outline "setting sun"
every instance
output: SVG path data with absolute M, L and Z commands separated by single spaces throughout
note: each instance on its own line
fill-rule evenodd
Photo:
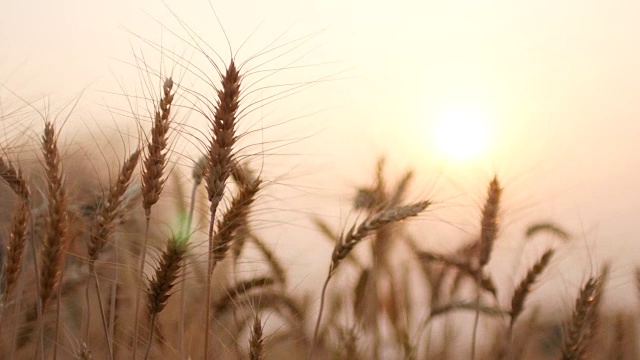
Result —
M 486 148 L 488 134 L 486 121 L 482 112 L 472 109 L 460 108 L 454 110 L 448 111 L 441 114 L 436 121 L 434 134 L 438 148 L 449 157 L 460 160 L 469 159 L 477 156 Z

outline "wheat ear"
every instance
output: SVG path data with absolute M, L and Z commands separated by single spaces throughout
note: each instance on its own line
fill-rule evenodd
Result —
M 29 206 L 30 198 L 30 192 L 26 181 L 20 169 L 17 169 L 9 162 L 0 157 L 0 177 L 5 181 L 18 197 L 17 203 L 14 209 L 6 252 L 6 261 L 4 265 L 5 285 L 3 296 L 5 300 L 11 295 L 20 274 L 26 243 L 26 236 L 30 214 Z
M 47 307 L 61 276 L 66 248 L 68 244 L 67 237 L 68 218 L 67 201 L 62 175 L 61 160 L 57 145 L 57 138 L 53 124 L 49 121 L 45 121 L 45 127 L 42 141 L 43 153 L 48 190 L 48 205 L 49 209 L 47 223 L 47 231 L 42 250 L 42 262 L 40 282 L 40 296 L 43 312 Z
M 148 218 L 151 212 L 151 207 L 158 201 L 166 180 L 163 176 L 167 161 L 168 133 L 170 126 L 171 105 L 173 101 L 174 96 L 171 92 L 174 84 L 172 79 L 168 78 L 164 83 L 163 88 L 163 93 L 154 117 L 154 121 L 151 132 L 151 140 L 148 144 L 143 164 L 142 177 L 142 185 L 143 207 Z
M 487 197 L 482 213 L 479 258 L 480 267 L 486 265 L 489 261 L 495 240 L 497 236 L 499 222 L 498 215 L 502 190 L 498 181 L 497 177 L 494 177 L 489 186 Z
M 380 229 L 387 224 L 398 222 L 410 217 L 416 216 L 427 208 L 432 203 L 428 201 L 423 201 L 411 205 L 395 207 L 378 212 L 371 216 L 363 222 L 356 228 L 355 225 L 337 242 L 332 255 L 332 262 L 330 268 L 330 273 L 334 272 L 342 260 L 347 257 L 356 244 L 373 232 Z
M 146 352 L 145 359 L 147 359 L 151 348 L 157 315 L 164 309 L 171 294 L 170 292 L 174 285 L 181 269 L 184 257 L 187 251 L 187 238 L 180 238 L 172 237 L 168 242 L 165 250 L 163 253 L 148 290 L 148 311 L 151 318 L 150 323 L 150 332 Z
M 498 216 L 502 190 L 496 175 L 489 184 L 487 196 L 482 213 L 478 260 L 478 270 L 476 282 L 479 286 L 482 280 L 482 270 L 489 261 L 498 232 L 498 227 L 499 223 Z M 475 360 L 476 350 L 476 338 L 480 312 L 476 311 L 473 328 L 471 350 L 471 359 Z M 476 302 L 480 303 L 480 289 L 478 285 L 476 296 Z
M 526 299 L 530 292 L 533 285 L 542 272 L 546 269 L 555 251 L 553 250 L 547 250 L 541 257 L 529 270 L 524 278 L 516 288 L 512 297 L 511 304 L 511 322 L 510 327 L 512 328 L 516 320 L 523 310 L 523 306 Z
M 232 59 L 225 73 L 221 77 L 221 88 L 217 90 L 217 99 L 213 111 L 213 118 L 209 118 L 212 134 L 208 150 L 204 177 L 210 208 L 210 215 L 208 235 L 209 248 L 205 311 L 206 315 L 205 321 L 204 360 L 208 360 L 210 318 L 211 290 L 212 273 L 215 262 L 214 257 L 215 250 L 213 232 L 216 211 L 223 197 L 227 180 L 231 173 L 233 162 L 233 150 L 236 140 L 236 118 L 239 107 L 240 96 L 241 76 Z
M 213 119 L 210 119 L 211 125 L 212 137 L 209 146 L 208 157 L 206 165 L 205 177 L 205 181 L 208 197 L 211 207 L 211 212 L 215 212 L 223 196 L 227 180 L 231 173 L 233 164 L 233 148 L 237 139 L 235 134 L 237 122 L 236 119 L 239 103 L 241 80 L 240 73 L 232 60 L 221 80 L 221 89 L 217 89 L 217 99 L 213 114 Z
M 91 233 L 88 240 L 89 270 L 90 275 L 87 279 L 86 290 L 86 303 L 90 308 L 89 286 L 92 279 L 94 280 L 98 297 L 101 316 L 105 330 L 105 334 L 111 359 L 113 357 L 106 316 L 103 307 L 98 278 L 95 272 L 95 263 L 100 253 L 109 240 L 112 231 L 115 225 L 116 220 L 122 210 L 122 205 L 126 192 L 129 187 L 134 170 L 137 166 L 141 150 L 137 150 L 129 156 L 122 166 L 115 183 L 111 185 L 108 194 L 102 199 L 94 220 L 91 225 Z M 85 331 L 85 338 L 88 338 L 91 311 L 87 311 L 87 317 Z
M 30 196 L 30 191 L 25 178 L 22 172 L 19 168 L 17 170 L 9 160 L 7 160 L 0 156 L 0 176 L 7 184 L 16 195 L 20 198 L 28 201 Z
M 307 358 L 311 359 L 318 336 L 325 300 L 327 287 L 338 266 L 350 253 L 357 244 L 370 234 L 382 228 L 386 225 L 404 220 L 410 217 L 417 216 L 429 206 L 431 205 L 431 201 L 422 201 L 410 205 L 394 207 L 389 209 L 386 209 L 371 215 L 358 226 L 354 226 L 336 242 L 332 255 L 331 263 L 322 289 L 320 307 L 315 327 L 312 341 Z
M 255 200 L 257 194 L 260 188 L 262 181 L 258 179 L 248 184 L 241 187 L 239 193 L 234 197 L 228 210 L 223 216 L 218 224 L 218 230 L 214 237 L 213 241 L 214 247 L 213 252 L 214 266 L 225 258 L 226 254 L 231 243 L 234 240 L 236 232 L 241 226 L 245 225 L 252 204 Z
M 253 360 L 264 360 L 263 347 L 264 343 L 263 334 L 263 329 L 261 320 L 259 314 L 255 314 L 254 320 L 249 341 L 250 359 Z
M 586 353 L 588 345 L 592 342 L 596 332 L 599 307 L 608 270 L 605 266 L 599 276 L 590 278 L 582 288 L 576 300 L 575 306 L 572 317 L 565 334 L 562 351 L 562 360 L 577 360 L 586 359 Z
M 139 149 L 129 156 L 123 165 L 116 181 L 111 187 L 107 196 L 103 199 L 92 226 L 91 235 L 88 242 L 88 251 L 90 266 L 93 269 L 94 264 L 97 259 L 100 252 L 106 244 L 112 231 L 122 203 L 124 195 L 130 184 L 132 175 L 137 166 L 140 154 Z

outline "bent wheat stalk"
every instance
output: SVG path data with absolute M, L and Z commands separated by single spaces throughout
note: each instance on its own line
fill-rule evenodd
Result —
M 310 360 L 316 344 L 325 303 L 326 291 L 329 283 L 336 271 L 340 263 L 346 258 L 356 245 L 369 235 L 387 225 L 393 223 L 404 220 L 410 217 L 416 216 L 426 209 L 432 203 L 429 201 L 422 201 L 411 205 L 394 207 L 389 209 L 383 210 L 370 216 L 366 219 L 357 227 L 354 225 L 347 233 L 342 235 L 336 244 L 332 254 L 331 263 L 321 293 L 321 298 L 320 307 L 308 356 Z

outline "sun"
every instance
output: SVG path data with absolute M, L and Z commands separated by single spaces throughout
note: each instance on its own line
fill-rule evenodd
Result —
M 487 147 L 488 137 L 488 128 L 485 116 L 481 111 L 469 108 L 457 108 L 442 113 L 437 117 L 434 132 L 435 139 L 438 149 L 443 152 L 446 156 L 458 160 L 467 160 L 478 157 Z

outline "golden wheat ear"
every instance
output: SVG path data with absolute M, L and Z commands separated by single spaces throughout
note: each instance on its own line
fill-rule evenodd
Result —
M 213 111 L 213 118 L 210 119 L 212 135 L 208 150 L 205 177 L 205 183 L 212 213 L 214 214 L 223 197 L 227 181 L 233 169 L 233 149 L 237 139 L 236 134 L 237 116 L 240 98 L 241 77 L 235 64 L 232 60 L 221 80 L 221 89 L 217 89 L 217 98 L 216 105 Z
M 149 285 L 147 306 L 150 319 L 149 336 L 145 358 L 148 358 L 153 341 L 154 332 L 158 314 L 164 309 L 171 295 L 171 291 L 175 284 L 183 265 L 183 261 L 188 248 L 187 243 L 187 238 L 171 237 L 168 242 L 165 250 L 162 255 L 152 280 Z
M 42 310 L 44 312 L 59 283 L 63 266 L 68 241 L 67 237 L 68 219 L 67 199 L 62 172 L 61 157 L 58 149 L 56 133 L 52 122 L 46 120 L 42 143 L 42 148 L 48 191 L 48 207 L 47 230 L 42 249 L 42 259 L 40 279 L 40 295 Z
M 264 360 L 264 346 L 263 331 L 262 322 L 259 314 L 255 314 L 253 325 L 251 328 L 251 333 L 249 341 L 249 358 L 252 360 Z
M 137 166 L 141 151 L 137 150 L 130 155 L 123 165 L 116 181 L 111 187 L 109 192 L 103 200 L 99 208 L 92 226 L 91 236 L 89 237 L 88 250 L 90 265 L 93 268 L 94 263 L 97 259 L 100 252 L 106 244 L 119 216 L 121 216 L 126 193 L 129 188 L 134 170 Z
M 213 239 L 213 254 L 214 264 L 222 261 L 225 257 L 228 249 L 235 237 L 238 229 L 245 224 L 252 205 L 261 186 L 261 180 L 258 179 L 246 185 L 241 187 L 239 193 L 234 197 L 228 210 L 222 217 L 218 225 L 218 230 Z
M 495 176 L 490 183 L 487 193 L 487 198 L 482 212 L 481 229 L 479 255 L 479 260 L 480 268 L 489 262 L 494 243 L 497 237 L 499 228 L 499 221 L 498 217 L 499 213 L 499 209 L 502 192 L 498 179 Z
M 163 86 L 163 95 L 160 100 L 158 108 L 155 113 L 154 121 L 151 132 L 151 138 L 148 144 L 143 163 L 142 178 L 142 187 L 143 207 L 148 218 L 151 212 L 151 207 L 158 201 L 164 186 L 165 180 L 163 176 L 167 161 L 168 136 L 170 125 L 171 105 L 175 96 L 171 92 L 174 84 L 172 79 L 168 77 Z
M 216 263 L 226 252 L 228 245 L 226 237 L 217 234 L 215 239 L 213 230 L 217 209 L 224 195 L 228 178 L 231 174 L 234 163 L 233 152 L 237 139 L 236 135 L 237 115 L 240 103 L 241 85 L 241 76 L 232 58 L 225 73 L 221 75 L 221 87 L 217 91 L 216 103 L 212 110 L 213 115 L 209 119 L 212 133 L 208 149 L 204 177 L 205 185 L 209 202 L 209 209 L 210 213 L 208 235 L 208 243 L 209 247 L 207 263 L 208 268 L 206 290 L 207 297 L 205 305 L 205 337 L 203 347 L 204 359 L 207 360 L 209 355 L 209 342 L 211 291 L 212 273 Z
M 148 309 L 151 316 L 160 313 L 164 308 L 170 296 L 170 291 L 174 286 L 182 265 L 183 260 L 187 250 L 187 242 L 182 238 L 172 237 L 167 243 L 166 248 L 161 257 L 161 258 L 149 287 L 148 296 Z
M 565 331 L 562 352 L 562 360 L 577 360 L 586 359 L 586 355 L 588 348 L 595 336 L 598 328 L 599 307 L 603 293 L 604 287 L 608 273 L 608 267 L 605 266 L 601 271 L 600 275 L 590 278 L 582 288 L 577 298 L 571 319 Z

